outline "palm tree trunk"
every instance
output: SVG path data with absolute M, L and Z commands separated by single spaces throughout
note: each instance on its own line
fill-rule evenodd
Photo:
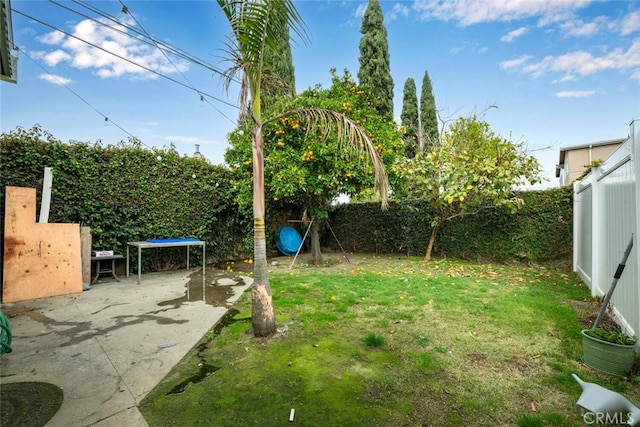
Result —
M 265 209 L 264 192 L 263 145 L 262 124 L 255 122 L 253 128 L 253 196 L 254 226 L 254 274 L 252 290 L 252 323 L 254 336 L 267 337 L 276 331 L 275 315 L 271 290 L 269 282 L 266 252 Z
M 434 244 L 436 239 L 437 233 L 442 224 L 442 220 L 433 227 L 428 245 L 424 259 L 424 261 L 428 261 L 427 262 L 431 260 L 431 256 Z
M 323 265 L 323 257 L 321 251 L 320 243 L 319 238 L 319 220 L 314 220 L 311 226 L 311 249 L 312 261 L 314 265 Z

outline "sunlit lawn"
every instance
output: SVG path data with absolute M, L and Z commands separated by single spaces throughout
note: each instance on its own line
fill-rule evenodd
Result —
M 250 331 L 250 294 L 246 294 L 234 307 L 238 312 L 229 326 L 204 338 L 201 346 L 186 357 L 140 406 L 149 425 L 210 426 L 280 426 L 288 424 L 291 409 L 295 409 L 294 424 L 308 426 L 494 426 L 503 425 L 538 426 L 584 426 L 574 407 L 581 390 L 571 377 L 572 373 L 622 393 L 640 405 L 640 378 L 625 381 L 592 371 L 581 363 L 580 310 L 590 298 L 589 290 L 569 270 L 559 268 L 472 264 L 456 261 L 435 261 L 425 265 L 419 258 L 364 257 L 357 263 L 318 268 L 278 267 L 270 275 L 280 333 L 269 339 L 254 339 Z M 175 395 L 176 387 L 204 369 L 217 370 L 213 375 Z

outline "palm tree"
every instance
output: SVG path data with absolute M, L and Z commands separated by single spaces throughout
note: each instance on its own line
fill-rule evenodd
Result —
M 265 69 L 265 54 L 268 50 L 277 54 L 278 38 L 290 33 L 281 30 L 286 27 L 302 39 L 307 40 L 307 29 L 292 0 L 217 0 L 231 27 L 228 46 L 229 59 L 233 65 L 223 74 L 227 90 L 238 75 L 240 79 L 240 126 L 250 126 L 252 134 L 253 187 L 254 240 L 254 279 L 252 287 L 252 323 L 254 336 L 268 336 L 276 331 L 275 314 L 268 274 L 266 251 L 263 140 L 263 125 L 286 116 L 295 115 L 309 130 L 320 124 L 336 132 L 340 141 L 355 150 L 365 150 L 372 161 L 375 173 L 375 187 L 381 193 L 383 209 L 387 205 L 388 181 L 383 164 L 370 138 L 360 126 L 338 112 L 316 108 L 299 108 L 283 112 L 275 117 L 265 120 L 261 116 L 261 92 Z

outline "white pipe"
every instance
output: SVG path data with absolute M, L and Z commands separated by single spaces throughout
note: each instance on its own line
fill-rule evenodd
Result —
M 50 167 L 45 167 L 44 174 L 44 178 L 42 192 L 42 199 L 39 219 L 38 223 L 47 223 L 48 221 L 51 200 L 52 180 L 53 179 L 52 170 Z

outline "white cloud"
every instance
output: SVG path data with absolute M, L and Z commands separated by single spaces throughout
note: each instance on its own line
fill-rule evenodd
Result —
M 489 46 L 483 46 L 479 44 L 475 41 L 468 41 L 459 46 L 455 46 L 449 49 L 449 52 L 454 55 L 458 54 L 464 51 L 468 53 L 483 54 L 487 53 L 489 50 Z
M 56 85 L 61 85 L 61 86 L 70 84 L 72 81 L 71 79 L 52 74 L 41 74 L 37 77 L 39 78 L 46 81 Z
M 30 52 L 30 56 L 35 59 L 40 59 L 44 61 L 46 65 L 51 66 L 55 66 L 61 62 L 70 60 L 71 56 L 64 51 L 65 50 L 57 49 L 51 52 L 41 51 L 36 51 Z
M 621 25 L 621 29 L 620 34 L 624 36 L 628 35 L 634 32 L 640 31 L 640 11 L 634 11 L 628 15 L 622 20 Z
M 62 62 L 66 62 L 73 67 L 81 69 L 91 69 L 97 75 L 103 78 L 115 78 L 123 76 L 131 76 L 142 79 L 155 79 L 158 75 L 144 69 L 146 68 L 159 73 L 167 74 L 186 71 L 188 67 L 188 62 L 177 59 L 169 61 L 159 49 L 128 35 L 125 26 L 116 26 L 109 21 L 103 21 L 109 23 L 110 27 L 103 25 L 91 20 L 84 20 L 77 24 L 70 32 L 74 37 L 67 36 L 58 31 L 51 32 L 40 38 L 42 42 L 59 47 L 54 51 L 41 56 L 52 67 Z
M 408 16 L 410 12 L 410 8 L 405 4 L 399 3 L 395 3 L 390 13 L 386 16 L 385 21 L 386 22 L 391 22 L 395 20 L 400 16 L 406 17 Z
M 500 62 L 499 66 L 503 69 L 507 69 L 516 68 L 521 66 L 533 56 L 530 55 L 524 55 L 512 60 L 508 60 Z
M 565 0 L 547 1 L 541 1 L 521 0 L 517 1 L 503 0 L 415 0 L 412 6 L 413 10 L 417 12 L 420 18 L 425 20 L 436 19 L 447 21 L 457 21 L 462 27 L 487 22 L 508 22 L 519 19 L 537 17 L 543 19 L 552 20 L 554 16 L 577 10 L 589 4 L 591 0 L 579 0 L 569 1 Z
M 367 7 L 367 3 L 363 3 L 359 5 L 358 6 L 354 14 L 356 18 L 361 18 L 363 17 Z
M 556 93 L 555 96 L 559 98 L 582 98 L 591 96 L 595 94 L 597 92 L 594 90 L 583 90 L 579 91 L 561 91 Z
M 564 21 L 563 23 L 559 25 L 560 30 L 567 36 L 582 37 L 590 36 L 598 33 L 603 28 L 607 27 L 608 21 L 606 17 L 599 17 L 590 22 L 585 22 L 580 19 L 572 19 Z
M 519 37 L 525 34 L 528 30 L 526 27 L 521 27 L 517 29 L 512 31 L 511 31 L 499 39 L 503 42 L 510 42 Z
M 575 19 L 575 13 L 569 10 L 567 11 L 558 11 L 553 14 L 547 14 L 539 18 L 536 25 L 540 28 L 545 27 L 551 25 L 560 23 Z
M 561 83 L 570 81 L 574 81 L 576 79 L 575 76 L 576 75 L 571 74 L 567 73 L 569 74 L 565 74 L 560 80 L 554 81 L 552 82 L 555 83 Z
M 38 40 L 43 43 L 48 44 L 56 45 L 60 43 L 64 40 L 65 36 L 64 32 L 58 31 L 55 31 L 48 33 L 38 37 Z
M 616 49 L 606 54 L 599 56 L 593 54 L 582 50 L 568 53 L 557 56 L 548 56 L 538 62 L 526 64 L 509 61 L 501 63 L 501 68 L 513 68 L 522 65 L 521 71 L 534 77 L 539 77 L 546 73 L 559 72 L 564 73 L 565 77 L 561 80 L 571 80 L 576 75 L 586 76 L 599 72 L 609 70 L 629 70 L 633 76 L 640 67 L 640 38 L 636 38 L 625 52 L 623 49 Z M 505 63 L 511 67 L 502 66 Z

